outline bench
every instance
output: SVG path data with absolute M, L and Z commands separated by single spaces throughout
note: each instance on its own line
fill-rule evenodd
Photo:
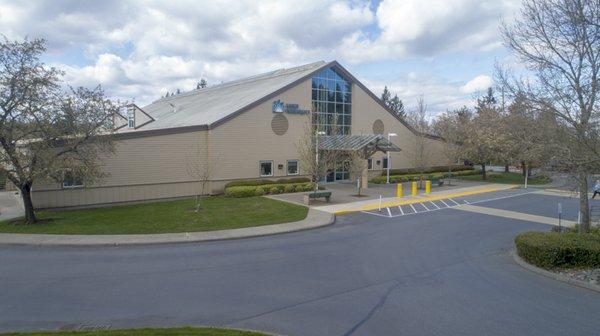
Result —
M 310 193 L 305 195 L 304 194 L 304 198 L 305 204 L 309 204 L 311 198 L 312 199 L 325 198 L 327 203 L 328 201 L 329 203 L 331 196 L 332 192 L 330 191 L 318 191 L 314 192 L 314 191 Z
M 431 185 L 443 186 L 444 182 L 442 179 L 435 178 L 431 179 Z

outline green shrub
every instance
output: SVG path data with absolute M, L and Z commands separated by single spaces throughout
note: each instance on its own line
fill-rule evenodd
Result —
M 518 255 L 526 261 L 537 266 L 544 268 L 577 268 L 600 267 L 600 235 L 594 233 L 588 234 L 581 234 L 574 232 L 559 233 L 557 232 L 527 232 L 518 235 L 515 239 L 515 243 Z
M 414 181 L 418 181 L 421 175 L 422 174 L 404 174 L 400 175 L 390 175 L 390 183 L 400 183 Z M 423 177 L 425 179 L 432 179 L 436 178 L 438 179 L 446 177 L 449 174 L 446 172 L 433 172 L 435 173 L 424 174 Z M 452 177 L 479 174 L 478 170 L 470 169 L 468 170 L 452 172 Z M 376 184 L 382 184 L 386 183 L 386 175 L 382 176 L 378 176 L 371 179 L 370 182 Z
M 236 197 L 247 197 L 254 196 L 257 188 L 252 186 L 235 186 L 224 189 L 227 196 Z
M 292 178 L 286 178 L 275 180 L 262 179 L 234 181 L 230 182 L 225 185 L 225 190 L 229 187 L 240 186 L 258 186 L 278 184 L 301 183 L 310 182 L 310 179 L 305 177 L 296 177 Z
M 232 197 L 238 197 L 261 196 L 265 194 L 278 194 L 286 192 L 294 192 L 309 191 L 313 189 L 313 182 L 303 182 L 305 183 L 285 184 L 271 184 L 255 186 L 232 186 L 225 188 L 225 195 Z
M 419 175 L 419 170 L 415 168 L 408 169 L 390 169 L 390 175 Z M 449 166 L 439 166 L 437 167 L 433 167 L 423 170 L 423 174 L 438 173 L 447 173 Z M 450 171 L 454 172 L 458 171 L 475 170 L 475 168 L 469 166 L 459 165 L 454 165 L 450 167 Z M 386 172 L 385 169 L 382 173 L 382 176 L 386 176 Z
M 255 190 L 254 195 L 257 196 L 263 196 L 265 193 L 265 189 L 262 187 L 256 187 Z

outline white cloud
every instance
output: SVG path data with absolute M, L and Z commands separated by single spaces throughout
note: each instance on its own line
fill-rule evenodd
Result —
M 147 103 L 168 91 L 192 89 L 200 78 L 207 78 L 210 84 L 271 70 L 321 60 L 337 59 L 344 63 L 366 63 L 384 60 L 402 61 L 403 57 L 433 57 L 447 52 L 492 50 L 500 45 L 497 29 L 499 15 L 511 15 L 518 0 L 485 1 L 473 0 L 384 0 L 377 6 L 366 0 L 302 0 L 294 1 L 264 0 L 259 2 L 252 0 L 228 1 L 220 0 L 163 2 L 156 0 L 142 2 L 115 0 L 88 2 L 72 0 L 57 0 L 49 2 L 0 0 L 0 30 L 10 38 L 45 37 L 48 41 L 53 63 L 66 70 L 70 84 L 92 86 L 101 83 L 111 96 Z M 455 87 L 451 90 L 443 84 L 435 91 L 436 82 L 425 85 L 431 90 L 432 100 L 445 99 L 453 106 Z M 60 55 L 68 55 L 62 62 Z
M 484 75 L 479 75 L 466 83 L 466 84 L 460 87 L 460 91 L 463 93 L 468 94 L 474 93 L 486 90 L 492 86 L 493 82 L 490 76 Z

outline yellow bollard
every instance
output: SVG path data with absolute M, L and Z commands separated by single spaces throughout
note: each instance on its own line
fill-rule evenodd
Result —
M 418 182 L 414 181 L 412 183 L 412 196 L 417 196 L 417 183 Z
M 399 198 L 403 196 L 403 192 L 402 185 L 403 184 L 399 183 L 397 185 L 397 197 L 399 197 Z
M 425 182 L 425 194 L 429 194 L 431 189 L 431 182 L 432 181 L 428 180 L 426 181 Z

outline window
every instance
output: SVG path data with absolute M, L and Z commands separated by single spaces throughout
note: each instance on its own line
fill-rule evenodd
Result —
M 127 114 L 128 126 L 130 128 L 135 128 L 135 112 L 134 108 L 130 107 L 128 110 Z
M 273 162 L 271 161 L 261 161 L 260 160 L 259 165 L 260 176 L 263 177 L 273 176 Z
M 373 161 L 372 163 L 372 158 L 368 158 L 367 160 L 368 170 L 372 170 L 374 168 L 372 167 L 373 165 L 372 166 Z
M 64 172 L 63 181 L 63 188 L 72 188 L 81 187 L 83 186 L 83 182 L 81 178 L 76 176 L 75 175 L 72 171 L 68 170 Z
M 299 174 L 298 165 L 298 161 L 296 160 L 288 160 L 287 163 L 287 175 L 297 175 Z
M 387 169 L 388 167 L 388 159 L 389 158 L 385 157 L 383 159 L 383 169 Z
M 324 131 L 329 135 L 334 134 L 351 134 L 351 83 L 347 80 L 336 70 L 332 68 L 327 68 L 316 74 L 312 79 L 312 112 L 316 115 L 313 119 L 313 126 L 320 131 Z

